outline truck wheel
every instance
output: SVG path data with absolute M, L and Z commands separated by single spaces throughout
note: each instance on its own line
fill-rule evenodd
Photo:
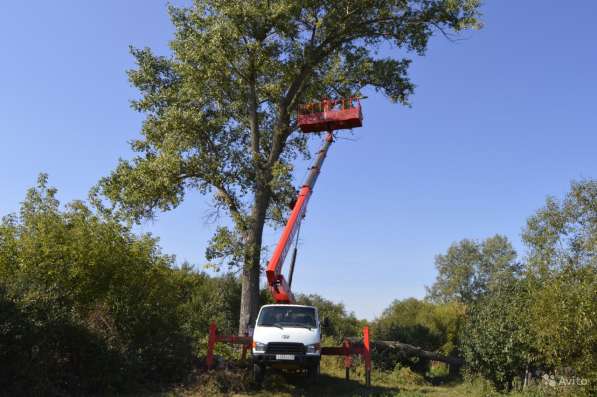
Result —
M 314 365 L 307 368 L 307 377 L 311 380 L 316 380 L 320 374 L 320 364 L 318 363 Z
M 265 373 L 265 368 L 263 365 L 257 364 L 253 364 L 252 371 L 252 378 L 255 383 L 259 385 L 263 382 Z

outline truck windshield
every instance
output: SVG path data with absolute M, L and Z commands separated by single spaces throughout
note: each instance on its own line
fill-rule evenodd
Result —
M 262 309 L 256 325 L 260 326 L 296 327 L 316 328 L 316 314 L 314 308 L 304 307 L 296 307 L 288 306 L 284 307 L 280 306 L 270 306 Z

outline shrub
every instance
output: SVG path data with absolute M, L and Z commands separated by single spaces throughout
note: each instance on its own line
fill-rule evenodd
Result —
M 460 329 L 464 320 L 464 305 L 457 302 L 442 304 L 436 304 L 412 298 L 393 302 L 372 325 L 372 331 L 375 339 L 397 341 L 417 346 L 429 351 L 439 351 L 447 355 L 456 355 L 458 351 Z M 375 362 L 385 370 L 392 370 L 397 362 L 412 369 L 424 374 L 428 368 L 428 362 L 414 357 L 405 357 L 399 352 L 387 351 L 382 354 L 373 355 Z
M 55 197 L 57 190 L 48 187 L 46 177 L 42 175 L 36 188 L 29 191 L 19 214 L 4 217 L 0 227 L 0 284 L 2 291 L 0 326 L 1 359 L 3 368 L 10 368 L 1 379 L 23 394 L 79 394 L 122 389 L 128 384 L 178 381 L 190 367 L 192 356 L 191 339 L 184 332 L 179 314 L 178 288 L 172 267 L 173 258 L 161 254 L 154 239 L 149 236 L 136 236 L 112 218 L 96 216 L 82 202 L 73 202 L 62 211 Z

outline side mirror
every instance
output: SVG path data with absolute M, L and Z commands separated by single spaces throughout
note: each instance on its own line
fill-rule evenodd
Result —
M 322 323 L 321 321 L 322 331 L 328 331 L 331 326 L 331 322 L 330 322 L 329 318 L 323 318 Z

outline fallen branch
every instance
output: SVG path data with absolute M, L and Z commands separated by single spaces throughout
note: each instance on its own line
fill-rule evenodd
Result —
M 419 347 L 404 343 L 393 341 L 371 340 L 370 344 L 372 348 L 378 351 L 382 351 L 390 349 L 393 350 L 397 350 L 408 357 L 414 356 L 429 360 L 443 362 L 455 367 L 459 367 L 463 365 L 464 361 L 457 357 L 446 356 L 437 352 L 426 351 Z M 357 337 L 349 337 L 348 340 L 353 344 L 357 345 L 362 344 L 362 339 Z

